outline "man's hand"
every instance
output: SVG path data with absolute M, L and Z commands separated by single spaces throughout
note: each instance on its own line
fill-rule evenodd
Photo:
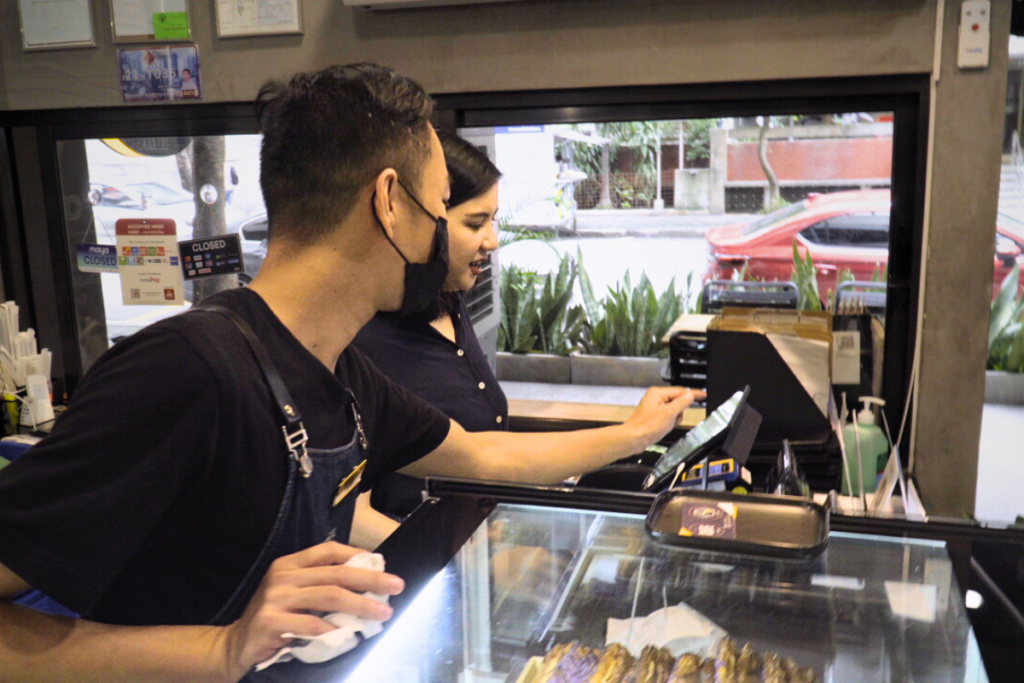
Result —
M 658 441 L 676 427 L 677 421 L 686 409 L 696 400 L 706 399 L 706 392 L 682 387 L 651 387 L 644 395 L 637 407 L 624 424 L 636 432 L 638 439 L 645 444 L 643 448 Z
M 332 542 L 326 542 L 295 554 L 278 558 L 271 566 L 241 618 L 225 629 L 226 670 L 231 680 L 238 680 L 252 669 L 254 665 L 268 658 L 291 641 L 281 635 L 287 633 L 315 636 L 329 632 L 335 628 L 312 612 L 342 612 L 374 620 L 387 620 L 392 614 L 392 608 L 358 594 L 364 592 L 395 595 L 404 590 L 404 582 L 397 576 L 362 569 L 340 566 L 362 550 Z

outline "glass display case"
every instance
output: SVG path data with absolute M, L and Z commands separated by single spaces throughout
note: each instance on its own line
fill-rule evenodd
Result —
M 458 501 L 443 514 L 456 521 L 446 532 L 425 532 L 413 518 L 411 531 L 433 555 L 389 561 L 389 569 L 408 577 L 407 593 L 396 600 L 396 615 L 386 632 L 324 666 L 292 663 L 272 667 L 264 674 L 276 680 L 444 682 L 489 681 L 515 683 L 537 680 L 542 656 L 558 644 L 576 641 L 592 648 L 605 648 L 610 634 L 637 656 L 644 644 L 666 645 L 676 657 L 688 651 L 714 656 L 717 638 L 724 632 L 739 646 L 749 643 L 760 654 L 772 652 L 814 672 L 817 681 L 988 681 L 946 548 L 943 542 L 834 532 L 823 555 L 808 561 L 780 560 L 739 554 L 702 552 L 663 545 L 646 535 L 643 515 L 480 501 Z M 447 564 L 430 566 L 447 550 L 455 553 Z M 590 675 L 557 680 L 590 681 Z

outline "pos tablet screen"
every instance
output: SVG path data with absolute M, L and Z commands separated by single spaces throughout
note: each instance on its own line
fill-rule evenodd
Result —
M 690 465 L 709 455 L 724 442 L 729 432 L 735 425 L 749 393 L 749 386 L 742 391 L 736 392 L 681 439 L 669 448 L 656 463 L 653 470 L 644 483 L 644 491 L 657 490 L 669 482 L 681 464 Z

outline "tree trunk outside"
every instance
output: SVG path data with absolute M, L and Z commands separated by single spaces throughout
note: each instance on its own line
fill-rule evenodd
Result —
M 191 143 L 175 155 L 181 186 L 187 192 L 194 193 L 193 157 L 193 150 Z
M 769 191 L 764 208 L 766 211 L 773 207 L 777 207 L 780 202 L 780 194 L 778 178 L 771 166 L 767 157 L 768 133 L 770 117 L 765 116 L 762 123 L 759 137 L 758 156 L 762 169 L 767 179 Z
M 196 210 L 193 238 L 203 238 L 226 234 L 227 229 L 225 213 L 226 197 L 224 168 L 225 164 L 225 141 L 224 136 L 194 137 L 192 147 L 194 177 L 193 186 L 195 188 L 194 199 Z M 238 286 L 237 276 L 211 276 L 190 281 L 193 285 L 192 303 L 196 304 L 215 293 Z M 202 198 L 202 188 L 206 185 L 210 185 L 216 190 L 217 198 L 212 204 L 206 204 Z
M 609 144 L 607 143 L 602 145 L 601 154 L 601 193 L 597 208 L 604 209 L 612 208 L 612 203 L 610 195 L 610 151 Z

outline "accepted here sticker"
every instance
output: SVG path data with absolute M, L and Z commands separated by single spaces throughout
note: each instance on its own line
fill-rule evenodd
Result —
M 175 223 L 172 219 L 143 219 L 125 218 L 117 220 L 115 227 L 119 270 L 124 305 L 184 305 L 184 294 Z

